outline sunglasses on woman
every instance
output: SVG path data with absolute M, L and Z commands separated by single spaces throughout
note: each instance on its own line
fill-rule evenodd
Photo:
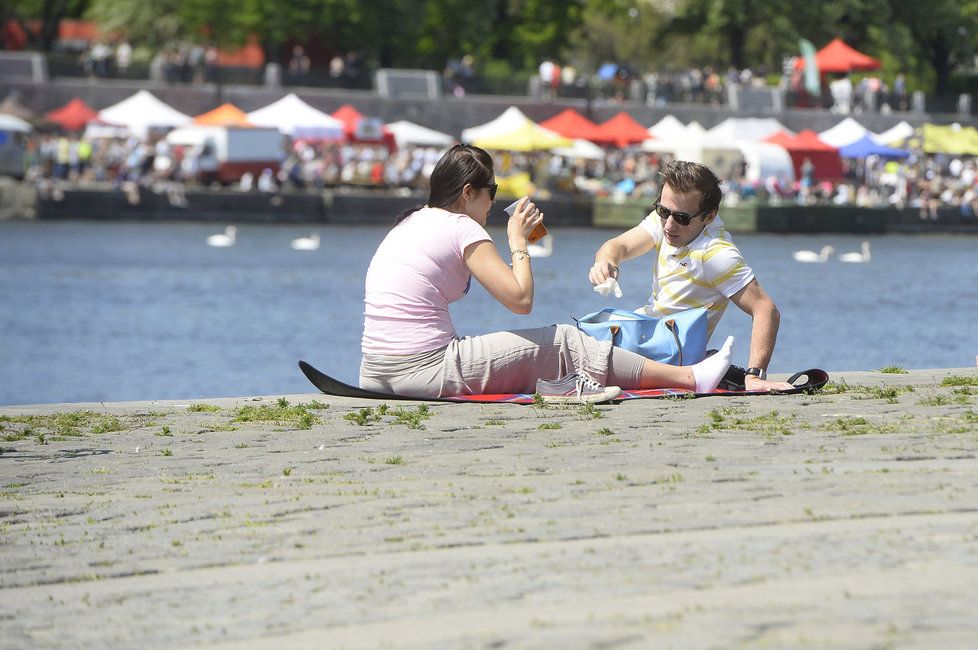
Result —
M 494 183 L 486 186 L 480 186 L 489 190 L 490 199 L 494 201 L 498 187 L 498 184 Z
M 653 205 L 653 209 L 664 222 L 671 216 L 676 222 L 683 226 L 687 226 L 691 223 L 692 219 L 709 212 L 709 210 L 702 210 L 692 215 L 688 213 L 680 211 L 672 211 L 661 204 L 658 198 Z

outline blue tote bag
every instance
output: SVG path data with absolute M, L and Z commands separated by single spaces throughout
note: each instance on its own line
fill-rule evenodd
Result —
M 707 334 L 707 307 L 702 307 L 675 313 L 665 317 L 651 317 L 641 313 L 611 308 L 606 308 L 575 320 L 580 330 L 599 340 L 611 340 L 616 347 L 635 352 L 647 358 L 672 365 L 691 365 L 703 360 L 706 356 Z

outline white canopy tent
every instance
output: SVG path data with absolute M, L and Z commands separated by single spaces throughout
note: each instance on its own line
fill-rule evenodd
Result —
M 224 129 L 233 128 L 224 126 L 191 124 L 187 126 L 178 128 L 171 131 L 166 135 L 165 140 L 173 145 L 180 145 L 189 147 L 202 145 L 209 139 L 214 139 L 215 134 Z
M 425 146 L 446 148 L 450 146 L 456 141 L 453 136 L 417 124 L 409 121 L 402 120 L 386 124 L 387 129 L 393 134 L 398 147 L 411 146 Z
M 728 118 L 706 132 L 712 138 L 717 138 L 725 140 L 744 140 L 757 142 L 763 140 L 780 131 L 792 132 L 785 127 L 775 118 Z
M 758 182 L 770 177 L 775 177 L 783 181 L 795 181 L 795 173 L 791 157 L 787 150 L 777 144 L 762 142 L 742 142 L 738 145 L 746 165 L 746 180 L 753 182 Z
M 681 132 L 677 131 L 673 137 L 663 137 L 647 140 L 641 143 L 641 149 L 646 151 L 672 154 L 676 159 L 702 162 L 702 153 L 707 141 L 706 131 L 697 121 L 691 121 Z
M 762 141 L 769 135 L 762 135 L 771 129 L 787 130 L 775 118 L 730 118 L 717 126 L 744 136 L 736 135 L 730 138 L 719 138 L 713 129 L 703 132 L 701 136 L 704 143 L 703 162 L 709 165 L 723 177 L 732 177 L 732 166 L 742 161 L 746 164 L 745 179 L 752 182 L 761 181 L 772 176 L 787 181 L 794 180 L 795 176 L 792 160 L 787 150 L 780 146 Z M 730 158 L 730 150 L 735 150 L 740 157 Z M 724 152 L 720 160 L 715 151 Z
M 150 129 L 168 129 L 192 123 L 192 117 L 178 111 L 162 101 L 146 90 L 141 90 L 128 98 L 99 111 L 98 117 L 105 122 L 128 128 L 131 133 L 139 137 L 145 137 Z
M 570 147 L 558 147 L 551 150 L 553 154 L 576 159 L 601 160 L 605 158 L 606 154 L 605 150 L 601 147 L 589 141 L 581 139 L 573 139 Z
M 914 134 L 914 128 L 907 121 L 902 121 L 889 129 L 879 134 L 873 136 L 876 141 L 882 144 L 891 145 L 895 143 L 900 144 Z
M 870 132 L 863 126 L 853 118 L 847 117 L 836 125 L 818 134 L 819 138 L 824 142 L 834 147 L 839 148 L 849 145 L 861 139 Z
M 30 133 L 33 129 L 30 123 L 16 116 L 4 113 L 0 113 L 0 131 Z
M 97 139 L 122 139 L 130 137 L 132 133 L 127 127 L 119 125 L 111 124 L 99 119 L 91 120 L 86 126 L 83 137 L 90 140 Z
M 257 126 L 274 127 L 284 134 L 296 139 L 342 139 L 344 135 L 344 122 L 309 105 L 293 93 L 289 94 L 273 103 L 247 114 L 248 120 Z
M 667 140 L 655 139 L 642 144 L 642 150 L 670 153 L 679 159 L 702 163 L 710 167 L 722 178 L 732 178 L 738 166 L 746 162 L 746 180 L 756 182 L 772 176 L 785 180 L 794 180 L 794 170 L 790 156 L 784 148 L 770 143 L 713 137 L 697 123 L 693 122 L 686 129 L 686 135 L 680 138 Z
M 657 153 L 668 153 L 678 160 L 690 160 L 694 162 L 699 162 L 703 147 L 702 136 L 694 131 L 689 137 L 667 138 L 655 138 L 645 141 L 640 145 L 643 151 L 653 151 Z
M 653 138 L 642 142 L 640 145 L 640 150 L 648 152 L 676 154 L 677 150 L 682 147 L 682 140 L 670 138 L 670 139 Z
M 731 178 L 734 174 L 737 167 L 744 159 L 739 142 L 728 140 L 712 139 L 704 136 L 699 142 L 699 150 L 692 154 L 695 158 L 687 157 L 686 160 L 694 160 L 707 166 L 722 178 Z
M 512 105 L 496 118 L 487 123 L 477 126 L 464 129 L 461 135 L 462 142 L 470 143 L 474 141 L 511 133 L 528 123 L 534 123 L 524 113 Z
M 668 140 L 682 137 L 686 133 L 686 128 L 679 119 L 669 114 L 648 129 L 649 134 L 656 138 Z

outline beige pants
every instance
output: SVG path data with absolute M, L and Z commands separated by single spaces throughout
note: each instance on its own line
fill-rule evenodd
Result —
M 598 383 L 633 387 L 637 386 L 645 360 L 639 355 L 612 347 L 610 341 L 599 341 L 568 325 L 557 325 L 549 327 L 501 332 L 455 340 L 443 349 L 412 355 L 363 355 L 359 383 L 362 388 L 411 397 L 441 397 L 457 395 L 494 393 L 533 393 L 538 379 L 557 379 L 569 373 L 586 374 Z

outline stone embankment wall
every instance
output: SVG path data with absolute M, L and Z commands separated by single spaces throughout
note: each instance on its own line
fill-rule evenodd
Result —
M 5 181 L 0 184 L 0 218 L 18 218 L 139 221 L 196 221 L 250 223 L 337 224 L 391 224 L 402 210 L 423 203 L 425 198 L 421 193 L 409 194 L 362 190 L 330 190 L 319 192 L 291 192 L 271 195 L 233 190 L 170 191 L 133 187 L 127 191 L 107 189 L 71 189 L 48 191 L 41 196 L 30 184 Z M 978 233 L 978 220 L 963 217 L 956 208 L 941 208 L 936 219 L 922 219 L 918 209 L 875 209 L 827 206 L 740 206 L 723 208 L 722 215 L 729 229 L 736 232 L 810 233 L 816 232 L 883 233 L 888 232 L 919 233 L 930 232 Z M 555 196 L 537 201 L 552 226 L 592 226 L 619 229 L 635 226 L 648 213 L 649 205 L 644 201 L 617 201 L 612 199 L 575 196 Z M 496 217 L 501 218 L 502 201 Z

